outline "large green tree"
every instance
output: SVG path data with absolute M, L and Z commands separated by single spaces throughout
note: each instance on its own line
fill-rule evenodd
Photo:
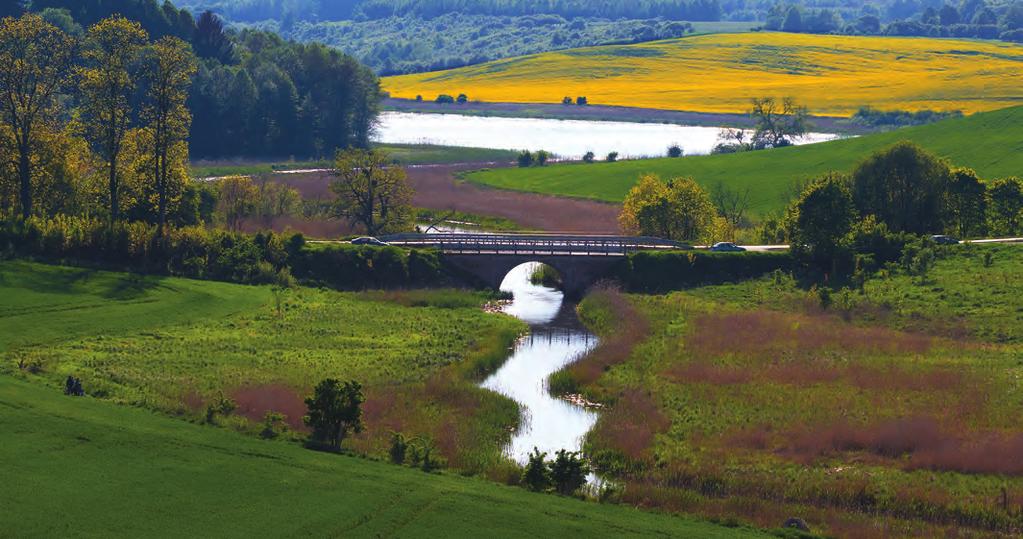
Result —
M 160 233 L 163 234 L 166 222 L 169 193 L 173 171 L 187 165 L 187 148 L 183 148 L 189 132 L 191 115 L 186 105 L 187 94 L 193 76 L 197 70 L 197 63 L 188 44 L 175 37 L 163 37 L 153 45 L 145 61 L 146 94 L 142 114 L 150 134 L 154 184 L 157 192 L 158 221 Z
M 786 220 L 792 251 L 798 255 L 806 255 L 816 261 L 824 263 L 834 260 L 835 255 L 841 250 L 856 218 L 856 214 L 848 178 L 839 174 L 831 173 L 815 180 L 805 189 L 799 198 L 789 209 Z
M 68 36 L 36 15 L 29 14 L 18 18 L 5 18 L 0 26 L 0 108 L 0 134 L 5 154 L 11 156 L 18 177 L 20 210 L 23 217 L 28 218 L 33 212 L 32 180 L 34 163 L 40 151 L 40 144 L 45 132 L 60 130 L 55 124 L 59 114 L 58 96 L 67 83 L 72 59 L 72 41 Z
M 984 183 L 971 168 L 958 168 L 953 170 L 946 195 L 945 215 L 949 231 L 962 237 L 982 234 L 985 228 L 986 206 L 986 187 Z
M 945 215 L 944 211 L 952 175 L 950 168 L 946 163 L 912 142 L 902 141 L 871 156 L 857 166 L 852 175 L 852 191 L 855 204 L 861 215 L 874 215 L 894 232 L 909 232 L 919 234 L 937 233 L 944 230 Z
M 373 235 L 385 232 L 398 232 L 410 228 L 412 223 L 412 191 L 403 168 L 389 164 L 385 153 L 375 150 L 350 149 L 338 152 L 336 159 L 335 173 L 337 177 L 329 186 L 337 198 L 335 205 L 335 215 L 352 221 L 364 227 L 368 234 Z
M 674 178 L 664 183 L 656 175 L 646 175 L 627 193 L 619 219 L 622 229 L 628 233 L 653 236 L 680 241 L 692 242 L 709 239 L 714 227 L 716 212 L 708 194 L 690 178 Z
M 90 141 L 106 162 L 109 186 L 110 220 L 115 221 L 120 217 L 118 196 L 119 186 L 119 175 L 118 166 L 124 140 L 131 123 L 134 110 L 133 98 L 138 80 L 138 64 L 139 55 L 148 40 L 148 35 L 138 23 L 119 16 L 115 16 L 99 22 L 88 30 L 83 58 L 86 64 L 80 69 L 80 87 L 83 99 L 83 112 Z
M 991 233 L 998 235 L 1023 234 L 1023 180 L 1014 177 L 992 181 L 988 189 L 988 210 L 989 224 Z
M 309 414 L 303 418 L 304 423 L 312 429 L 311 437 L 314 441 L 327 444 L 334 450 L 340 449 L 342 441 L 349 432 L 361 432 L 363 427 L 361 406 L 365 400 L 360 383 L 353 381 L 342 382 L 336 379 L 328 378 L 319 383 L 316 387 L 313 395 L 305 399 Z

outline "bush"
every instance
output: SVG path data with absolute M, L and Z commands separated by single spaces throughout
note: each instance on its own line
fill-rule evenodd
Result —
M 582 158 L 583 162 L 588 163 L 593 163 L 595 159 L 595 154 L 591 151 L 587 151 L 583 156 Z
M 586 97 L 584 96 L 580 96 L 576 98 L 576 103 L 577 105 L 582 106 L 588 105 L 588 101 Z
M 613 152 L 608 153 L 605 160 L 608 162 L 614 162 L 618 161 L 619 153 L 615 151 L 611 151 Z
M 550 154 L 546 151 L 541 149 L 536 152 L 534 158 L 534 162 L 536 166 L 544 166 L 549 158 Z
M 677 158 L 683 156 L 683 150 L 681 146 L 677 144 L 673 144 L 668 147 L 667 152 L 667 156 L 671 158 Z
M 464 104 L 468 102 L 468 98 L 466 94 L 462 93 L 457 96 L 457 103 L 460 104 Z
M 455 100 L 452 96 L 445 94 L 439 94 L 435 100 L 436 103 L 441 104 L 451 104 L 455 102 Z
M 658 292 L 702 285 L 735 282 L 768 274 L 776 270 L 789 271 L 794 267 L 792 255 L 784 252 L 759 252 L 727 253 L 669 251 L 665 252 L 640 252 L 629 254 L 619 272 L 619 279 L 630 290 L 645 292 Z
M 520 152 L 517 158 L 517 162 L 519 167 L 526 168 L 532 166 L 533 162 L 533 157 L 532 153 L 527 150 L 522 150 L 524 151 Z
M 565 105 L 570 105 L 573 103 L 573 99 L 569 96 L 565 96 L 562 100 L 562 104 Z
M 535 492 L 543 492 L 550 488 L 551 484 L 551 477 L 546 462 L 546 453 L 540 452 L 538 448 L 534 448 L 534 452 L 529 455 L 527 464 L 523 470 L 522 477 L 522 484 L 527 488 Z

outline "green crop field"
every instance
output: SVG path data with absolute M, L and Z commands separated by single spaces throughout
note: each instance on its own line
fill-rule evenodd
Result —
M 0 426 L 6 431 L 0 457 L 5 464 L 0 493 L 0 527 L 6 535 L 25 537 L 64 536 L 203 536 L 228 537 L 275 536 L 416 537 L 562 537 L 566 536 L 755 537 L 756 532 L 634 510 L 530 493 L 474 479 L 434 474 L 357 458 L 314 452 L 290 443 L 263 441 L 221 429 L 200 426 L 89 398 L 65 398 L 53 389 L 0 375 Z
M 593 164 L 573 163 L 523 169 L 494 169 L 474 172 L 466 175 L 469 180 L 499 188 L 594 199 L 619 203 L 642 173 L 655 173 L 665 179 L 678 176 L 690 176 L 706 188 L 718 182 L 735 189 L 751 188 L 751 211 L 755 217 L 781 211 L 786 206 L 797 182 L 831 170 L 848 171 L 871 153 L 900 140 L 912 140 L 956 165 L 974 168 L 984 179 L 1023 174 L 1023 107 L 1015 107 L 911 128 L 811 145 L 725 155 L 694 156 L 677 159 L 666 158 Z

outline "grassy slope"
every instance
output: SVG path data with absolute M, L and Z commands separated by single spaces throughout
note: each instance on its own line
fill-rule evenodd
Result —
M 793 96 L 817 115 L 849 115 L 866 103 L 882 109 L 956 109 L 971 112 L 996 109 L 1020 103 L 1019 83 L 1023 46 L 1005 43 L 949 39 L 837 36 L 766 33 L 716 34 L 639 44 L 582 48 L 500 60 L 453 70 L 384 78 L 383 87 L 395 98 L 465 93 L 472 99 L 491 102 L 556 103 L 564 96 L 587 96 L 591 104 L 706 112 L 742 113 L 748 108 L 749 98 L 766 95 Z
M 90 536 L 144 536 L 195 535 L 224 537 L 271 536 L 491 536 L 495 537 L 564 536 L 642 536 L 741 537 L 755 533 L 627 509 L 541 495 L 471 479 L 424 474 L 413 470 L 354 458 L 311 452 L 290 444 L 265 442 L 230 432 L 163 418 L 138 409 L 122 408 L 92 399 L 73 399 L 9 377 L 0 377 L 0 424 L 7 436 L 0 446 L 0 460 L 8 463 L 0 489 L 0 529 L 19 536 L 85 535 Z
M 67 268 L 22 262 L 0 262 L 0 294 L 3 298 L 0 308 L 0 352 L 60 340 L 144 331 L 149 327 L 179 324 L 203 318 L 216 319 L 259 307 L 270 300 L 268 288 L 242 286 L 222 283 L 116 273 L 80 268 Z
M 872 152 L 903 139 L 912 140 L 959 166 L 973 167 L 983 177 L 992 178 L 1023 174 L 1023 107 L 1016 107 L 912 128 L 819 144 L 748 153 L 630 161 L 611 163 L 554 165 L 542 168 L 488 170 L 468 174 L 470 180 L 501 188 L 589 198 L 619 203 L 642 173 L 656 173 L 662 177 L 691 176 L 705 187 L 721 181 L 734 188 L 751 188 L 751 211 L 759 216 L 785 207 L 793 182 L 830 170 L 848 171 Z

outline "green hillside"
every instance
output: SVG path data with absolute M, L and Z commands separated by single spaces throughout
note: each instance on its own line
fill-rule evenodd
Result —
M 468 478 L 433 474 L 363 459 L 314 452 L 288 443 L 263 441 L 221 429 L 204 427 L 88 398 L 64 397 L 55 389 L 0 376 L 0 422 L 6 437 L 0 448 L 0 460 L 7 463 L 0 492 L 0 529 L 19 537 L 70 536 L 174 536 L 249 537 L 253 536 L 438 537 L 553 537 L 580 536 L 741 537 L 758 535 L 750 530 L 725 528 L 680 518 L 538 494 Z
M 984 179 L 1023 174 L 1023 107 L 1014 107 L 917 127 L 812 145 L 736 154 L 685 157 L 681 159 L 667 158 L 591 164 L 573 163 L 526 169 L 499 169 L 474 172 L 467 175 L 468 180 L 500 188 L 595 199 L 619 203 L 641 174 L 654 173 L 662 177 L 691 176 L 706 188 L 720 181 L 736 189 L 751 188 L 751 210 L 756 217 L 784 209 L 795 182 L 830 170 L 848 171 L 870 153 L 903 139 L 912 140 L 956 165 L 974 168 Z

